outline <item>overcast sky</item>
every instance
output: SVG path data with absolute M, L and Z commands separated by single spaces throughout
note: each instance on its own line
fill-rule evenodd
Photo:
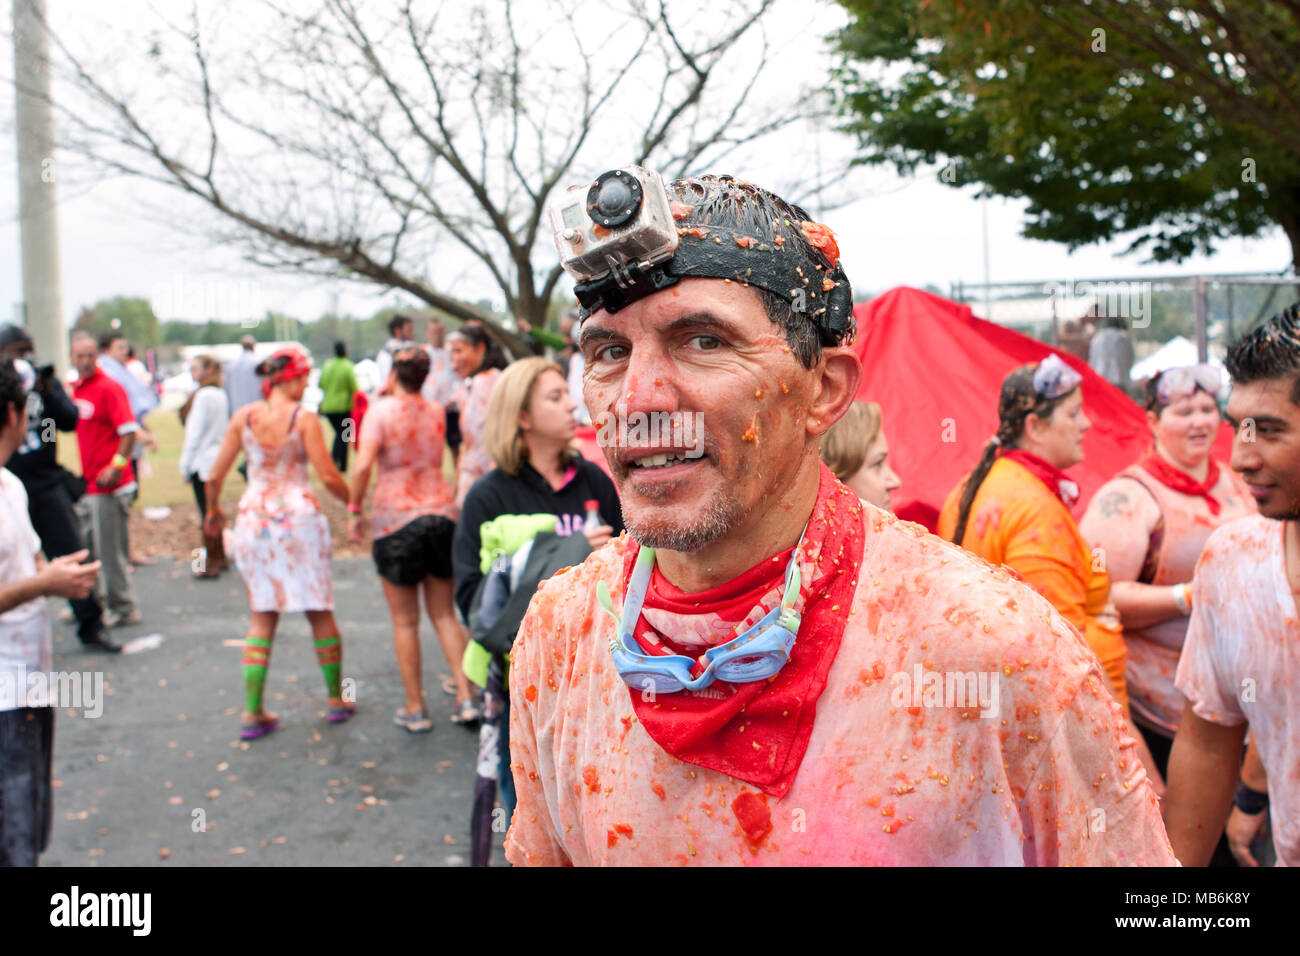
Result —
M 995 199 L 981 204 L 970 187 L 960 190 L 941 184 L 933 172 L 907 179 L 885 169 L 858 172 L 850 182 L 857 201 L 824 214 L 826 222 L 837 232 L 844 262 L 856 289 L 879 291 L 897 284 L 950 286 L 954 281 L 980 282 L 984 274 L 983 213 L 987 213 L 989 274 L 994 281 L 1080 279 L 1112 276 L 1282 270 L 1290 261 L 1289 248 L 1279 229 L 1255 241 L 1234 240 L 1223 243 L 1216 255 L 1175 265 L 1142 264 L 1140 256 L 1121 256 L 1125 242 L 1089 247 L 1070 253 L 1063 246 L 1021 238 L 1023 203 Z M 63 301 L 69 323 L 81 308 L 117 294 L 169 299 L 175 307 L 156 310 L 185 316 L 185 302 L 219 302 L 223 311 L 274 310 L 303 319 L 313 319 L 337 305 L 344 314 L 369 315 L 383 305 L 411 301 L 355 283 L 290 277 L 245 265 L 233 251 L 141 215 L 142 207 L 166 208 L 183 218 L 188 208 L 162 187 L 81 181 L 59 187 Z M 6 96 L 0 132 L 0 319 L 8 321 L 22 298 L 12 96 Z M 827 130 L 816 143 L 805 137 L 790 137 L 776 161 L 796 169 L 852 148 L 845 138 Z M 839 8 L 828 4 L 809 25 L 804 4 L 794 4 L 789 32 L 814 51 L 821 37 L 843 19 Z M 464 298 L 501 298 L 493 289 L 468 281 L 443 288 Z M 617 142 L 607 147 L 610 167 L 627 161 Z M 56 2 L 57 16 L 75 16 L 81 3 Z M 12 76 L 12 47 L 3 49 L 3 75 Z M 820 63 L 824 58 L 790 56 L 785 62 Z M 12 21 L 7 2 L 4 11 L 6 33 Z

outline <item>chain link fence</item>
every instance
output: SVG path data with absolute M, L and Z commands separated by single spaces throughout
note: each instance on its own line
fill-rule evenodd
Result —
M 1127 329 L 1136 369 L 1162 349 L 1178 364 L 1222 360 L 1230 344 L 1300 298 L 1300 275 L 1235 274 L 1168 277 L 1112 277 L 1086 280 L 995 283 L 953 283 L 949 298 L 969 305 L 976 315 L 1063 349 L 1086 361 L 1094 335 L 1109 324 Z M 1169 364 L 1156 359 L 1163 368 Z

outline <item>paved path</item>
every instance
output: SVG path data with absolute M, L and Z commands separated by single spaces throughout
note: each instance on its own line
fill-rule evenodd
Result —
M 137 569 L 133 576 L 144 614 L 143 624 L 113 632 L 119 641 L 156 633 L 165 638 L 158 649 L 113 658 L 83 653 L 70 625 L 55 623 L 55 670 L 103 672 L 103 711 L 97 719 L 65 708 L 57 716 L 54 753 L 55 815 L 53 839 L 41 865 L 466 865 L 477 734 L 449 722 L 453 699 L 442 692 L 437 676 L 448 670 L 430 623 L 422 622 L 426 695 L 437 725 L 430 735 L 411 735 L 391 724 L 392 713 L 402 700 L 386 605 L 370 559 L 335 558 L 334 569 L 336 611 L 344 643 L 344 677 L 356 680 L 358 715 L 339 727 L 325 721 L 325 692 L 303 614 L 282 619 L 272 653 L 267 689 L 267 708 L 279 716 L 282 729 L 261 741 L 239 742 L 238 730 L 243 701 L 239 642 L 249 621 L 241 580 L 231 571 L 215 581 L 191 579 L 188 566 L 163 557 L 157 566 Z M 493 862 L 504 863 L 498 833 Z

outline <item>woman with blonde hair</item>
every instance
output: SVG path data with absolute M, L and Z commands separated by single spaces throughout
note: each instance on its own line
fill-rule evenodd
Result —
M 855 401 L 842 418 L 827 431 L 821 440 L 820 457 L 840 481 L 862 500 L 887 511 L 891 510 L 891 492 L 902 484 L 887 462 L 889 448 L 883 431 L 881 407 L 873 402 Z
M 423 699 L 419 635 L 421 594 L 453 675 L 458 701 L 454 723 L 472 724 L 480 715 L 461 667 L 466 637 L 454 612 L 451 549 L 455 530 L 453 492 L 441 474 L 445 442 L 445 414 L 442 406 L 424 398 L 421 391 L 431 368 L 429 354 L 413 344 L 394 352 L 390 374 L 381 395 L 368 410 L 355 464 L 349 504 L 348 536 L 354 543 L 363 544 L 362 515 L 372 467 L 377 463 L 379 473 L 372 504 L 372 553 L 393 621 L 395 650 L 406 695 L 405 707 L 397 711 L 393 722 L 412 733 L 428 732 L 434 728 Z
M 511 364 L 496 383 L 487 410 L 483 445 L 497 467 L 475 483 L 465 500 L 453 547 L 457 602 L 467 621 L 472 618 L 476 595 L 498 558 L 507 561 L 543 531 L 563 538 L 582 533 L 593 550 L 624 529 L 615 484 L 598 466 L 578 455 L 571 445 L 575 432 L 574 403 L 559 365 L 538 356 Z M 492 808 L 499 779 L 508 818 L 513 806 L 513 785 L 509 769 L 507 653 L 494 653 L 472 640 L 465 657 L 466 673 L 484 689 L 483 715 L 472 827 L 472 864 L 486 866 L 490 848 Z M 522 591 L 536 584 L 521 579 L 516 585 Z
M 209 578 L 218 576 L 227 566 L 222 537 L 209 535 L 202 528 L 207 514 L 205 484 L 209 479 L 229 421 L 229 400 L 222 386 L 222 366 L 211 355 L 203 354 L 191 359 L 189 371 L 198 386 L 180 410 L 180 417 L 185 429 L 184 441 L 179 461 L 180 474 L 191 484 L 198 508 L 202 542 L 201 558 L 194 563 L 193 572 L 196 577 Z

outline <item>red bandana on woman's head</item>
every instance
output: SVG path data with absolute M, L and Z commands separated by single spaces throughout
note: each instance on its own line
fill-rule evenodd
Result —
M 264 397 L 269 397 L 273 385 L 279 383 L 292 380 L 299 377 L 308 375 L 311 370 L 311 363 L 309 358 L 296 348 L 286 348 L 278 351 L 272 355 L 268 361 L 272 363 L 283 357 L 288 360 L 282 368 L 266 377 L 262 383 L 262 390 Z
M 698 692 L 683 691 L 646 700 L 641 688 L 627 687 L 638 718 L 650 737 L 676 759 L 732 776 L 781 799 L 791 787 L 811 737 L 817 702 L 839 648 L 857 583 L 864 545 L 863 512 L 857 497 L 822 464 L 818 495 L 800 550 L 800 567 L 803 583 L 797 605 L 802 620 L 789 662 L 770 680 L 735 684 L 718 681 Z M 790 550 L 766 559 L 732 582 L 699 594 L 683 594 L 656 572 L 652 577 L 634 634 L 645 653 L 699 655 L 703 648 L 678 643 L 651 628 L 646 617 L 712 615 L 739 622 L 766 595 L 765 612 L 779 602 Z M 640 548 L 629 548 L 623 575 L 625 589 Z M 720 636 L 719 644 L 740 632 L 735 630 Z
M 1208 471 L 1205 481 L 1197 482 L 1192 477 L 1163 458 L 1153 447 L 1143 458 L 1139 460 L 1138 465 L 1166 486 L 1176 491 L 1189 496 L 1201 496 L 1205 498 L 1211 515 L 1218 516 L 1222 506 L 1210 493 L 1218 482 L 1220 475 L 1220 468 L 1212 456 L 1208 461 Z
M 1080 491 L 1079 486 L 1060 469 L 1038 456 L 1020 449 L 1001 449 L 999 456 L 1011 459 L 1022 465 L 1044 483 L 1068 508 L 1072 508 L 1079 498 Z

